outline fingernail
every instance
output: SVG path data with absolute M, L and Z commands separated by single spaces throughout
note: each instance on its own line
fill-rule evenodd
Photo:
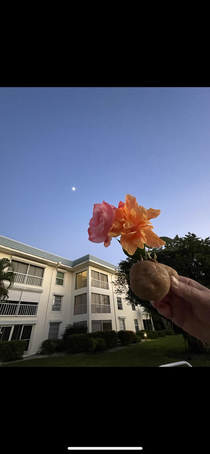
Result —
M 173 276 L 171 276 L 172 283 L 176 286 L 178 287 L 179 285 L 179 281 L 177 280 L 178 279 Z

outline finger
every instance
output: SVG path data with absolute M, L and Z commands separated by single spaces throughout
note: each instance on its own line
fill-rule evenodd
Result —
M 166 304 L 170 303 L 171 298 L 173 295 L 173 293 L 171 289 L 170 289 L 166 296 L 159 300 L 154 300 L 149 302 L 154 306 L 155 308 L 157 304 L 162 303 L 168 303 Z
M 173 275 L 171 278 L 171 288 L 175 294 L 194 304 L 195 304 L 199 302 L 207 302 L 208 298 L 209 299 L 209 303 L 210 305 L 210 298 L 208 296 L 207 292 L 205 292 L 199 289 L 187 284 L 182 282 L 181 280 L 177 280 Z
M 183 276 L 177 276 L 179 277 L 179 281 L 181 281 L 183 283 L 191 286 L 198 289 L 198 290 L 210 292 L 210 289 L 209 289 L 206 287 L 202 285 L 196 281 L 187 277 Z
M 167 318 L 171 319 L 172 313 L 172 312 L 171 308 L 169 304 L 165 303 L 161 300 L 159 301 L 157 301 L 153 302 L 153 307 L 155 307 L 159 313 L 161 315 Z

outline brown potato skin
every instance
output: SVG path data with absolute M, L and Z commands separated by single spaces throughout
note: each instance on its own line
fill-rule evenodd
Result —
M 159 300 L 165 297 L 169 291 L 170 287 L 170 276 L 173 275 L 178 278 L 178 275 L 176 271 L 170 267 L 150 260 L 142 260 L 133 265 L 130 271 L 130 283 L 131 289 L 139 298 L 150 301 Z
M 166 269 L 169 275 L 169 276 L 173 276 L 177 278 L 178 280 L 178 275 L 177 271 L 172 268 L 171 267 L 164 264 L 161 265 L 164 266 Z

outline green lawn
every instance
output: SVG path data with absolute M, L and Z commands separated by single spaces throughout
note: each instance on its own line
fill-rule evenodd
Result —
M 172 335 L 136 344 L 132 344 L 129 346 L 120 350 L 111 352 L 111 351 L 96 355 L 83 353 L 60 356 L 47 357 L 43 358 L 32 359 L 6 364 L 1 367 L 123 367 L 150 367 L 154 366 L 157 367 L 162 364 L 184 360 L 190 362 L 193 366 L 200 367 L 206 366 L 210 368 L 210 354 L 194 355 L 185 350 L 184 340 L 182 335 Z

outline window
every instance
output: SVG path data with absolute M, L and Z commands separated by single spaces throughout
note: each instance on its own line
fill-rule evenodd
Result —
M 133 302 L 132 305 L 132 310 L 136 310 L 136 306 Z
M 136 319 L 134 319 L 134 323 L 136 334 L 139 330 L 138 320 Z
M 91 271 L 91 285 L 94 287 L 96 287 L 104 289 L 109 289 L 108 279 L 108 275 L 106 275 L 102 273 L 92 270 Z
M 62 296 L 55 295 L 54 294 L 53 299 L 52 311 L 61 311 L 61 306 Z
M 111 320 L 94 320 L 96 321 L 92 321 L 92 332 L 101 331 L 107 331 L 112 330 L 112 324 Z
M 28 265 L 29 264 L 18 262 L 20 261 L 13 261 L 12 259 L 12 264 L 14 272 L 25 274 L 27 273 Z
M 79 289 L 85 287 L 87 287 L 87 270 L 76 274 L 76 276 L 75 289 Z
M 143 320 L 144 329 L 147 330 L 152 330 L 152 326 L 151 321 L 152 320 L 146 319 Z
M 32 325 L 15 325 L 13 331 L 12 335 L 11 340 L 25 340 L 26 342 L 26 346 L 25 351 L 29 350 L 28 349 L 29 344 L 32 330 Z
M 104 295 L 93 293 L 91 293 L 91 312 L 94 313 L 109 313 L 111 312 L 110 305 L 109 295 Z
M 80 295 L 75 296 L 74 309 L 74 315 L 86 314 L 87 312 L 87 294 L 85 293 Z
M 125 318 L 119 318 L 119 330 L 125 330 L 126 329 L 125 326 Z
M 32 325 L 24 325 L 22 331 L 21 336 L 21 340 L 25 340 L 26 342 L 26 347 L 25 351 L 29 350 L 28 349 L 28 347 L 30 339 L 32 329 Z
M 122 298 L 121 297 L 117 297 L 117 300 L 118 310 L 122 310 L 123 309 L 122 304 Z
M 12 335 L 11 340 L 19 340 L 20 338 L 20 336 L 23 325 L 15 325 L 13 331 Z
M 87 321 L 85 320 L 86 321 L 73 322 L 73 326 L 79 327 L 83 327 L 87 328 Z
M 34 285 L 41 286 L 43 280 L 44 268 L 41 268 L 41 267 L 28 264 L 17 261 L 12 261 L 13 271 L 14 269 L 15 277 L 14 282 L 18 283 L 22 283 L 30 285 Z
M 59 323 L 57 323 L 53 322 L 55 323 L 50 323 L 49 330 L 48 339 L 57 339 L 58 337 L 59 327 Z
M 10 336 L 11 328 L 13 327 L 9 326 L 1 326 L 0 329 L 0 341 L 8 341 Z
M 41 286 L 42 284 L 42 282 L 44 270 L 43 268 L 32 265 L 29 265 L 29 268 L 28 275 L 26 283 L 32 285 L 37 285 Z
M 1 326 L 0 329 L 0 340 L 8 341 L 9 340 L 23 340 L 27 341 L 25 351 L 29 350 L 28 349 L 29 344 L 33 325 L 14 325 L 12 326 Z
M 56 281 L 56 285 L 62 285 L 63 287 L 64 283 L 64 273 L 60 272 L 57 271 Z

